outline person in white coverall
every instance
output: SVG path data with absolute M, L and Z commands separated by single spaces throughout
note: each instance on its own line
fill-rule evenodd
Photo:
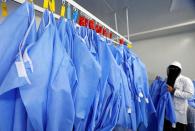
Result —
M 194 88 L 191 79 L 185 76 L 181 75 L 182 66 L 181 65 L 179 62 L 175 61 L 176 62 L 171 63 L 167 69 L 167 80 L 168 90 L 172 95 L 175 110 L 176 118 L 176 128 L 173 128 L 171 124 L 166 121 L 165 122 L 165 126 L 164 131 L 166 128 L 166 131 L 187 131 L 187 115 L 188 103 L 188 99 L 192 97 L 194 93 Z

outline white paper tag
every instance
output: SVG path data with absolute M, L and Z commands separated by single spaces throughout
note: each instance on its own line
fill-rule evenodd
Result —
M 140 91 L 139 96 L 139 97 L 143 98 L 143 95 Z
M 149 102 L 148 98 L 145 98 L 146 103 L 148 104 Z
M 23 55 L 23 60 L 24 62 L 28 62 L 28 57 L 26 51 L 25 51 Z
M 27 74 L 25 68 L 24 63 L 20 61 L 16 62 L 15 61 L 17 72 L 19 77 L 27 77 Z
M 29 56 L 27 52 L 27 51 L 26 49 L 23 55 L 23 58 L 24 62 L 29 62 L 31 71 L 33 72 L 33 66 L 32 61 Z
M 172 126 L 174 128 L 176 128 L 176 123 L 173 123 Z
M 128 107 L 128 111 L 126 111 L 130 114 L 132 112 L 130 107 L 129 109 Z
M 138 102 L 141 102 L 141 100 L 139 96 L 138 98 Z
M 17 61 L 19 62 L 15 62 L 17 71 L 19 77 L 24 77 L 28 83 L 29 84 L 31 84 L 31 82 L 28 77 L 26 71 L 23 61 Z

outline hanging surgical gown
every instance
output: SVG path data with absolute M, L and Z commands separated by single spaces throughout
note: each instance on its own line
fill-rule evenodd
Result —
M 3 23 L 0 24 L 1 31 L 0 32 L 1 37 L 0 46 L 0 60 L 1 58 L 0 65 L 0 73 L 1 71 L 0 78 L 0 112 L 2 112 L 0 116 L 0 130 L 4 130 L 9 131 L 15 130 L 26 131 L 27 122 L 27 117 L 25 108 L 21 99 L 20 93 L 18 89 L 14 89 L 23 84 L 29 83 L 27 76 L 25 76 L 21 69 L 22 61 L 28 61 L 28 59 L 23 60 L 22 56 L 24 52 L 25 47 L 36 40 L 36 30 L 34 10 L 33 5 L 26 2 L 19 7 L 16 11 L 5 19 Z M 16 68 L 15 64 L 17 66 L 17 70 Z
M 115 80 L 118 79 L 120 75 L 116 74 L 115 74 L 119 69 L 113 57 L 111 52 L 106 44 L 106 40 L 103 39 L 101 40 L 100 36 L 97 35 L 95 31 L 88 29 L 84 27 L 79 27 L 78 31 L 80 36 L 83 38 L 88 49 L 93 56 L 100 65 L 101 67 L 102 76 L 96 92 L 96 96 L 93 102 L 93 105 L 90 110 L 87 120 L 83 123 L 84 127 L 83 129 L 90 130 L 112 130 L 116 124 L 116 122 L 118 118 L 119 111 L 119 107 L 121 102 L 119 90 L 119 82 Z M 111 67 L 113 67 L 113 71 L 112 69 Z
M 98 60 L 102 68 L 102 73 L 100 91 L 99 100 L 97 110 L 98 110 L 97 115 L 97 123 L 95 129 L 100 130 L 112 130 L 115 126 L 117 122 L 119 115 L 120 108 L 121 102 L 120 87 L 121 89 L 120 82 L 120 74 L 117 72 L 120 72 L 120 70 L 112 54 L 112 53 L 107 44 L 106 39 L 103 38 L 97 35 L 96 36 L 94 39 L 98 49 Z
M 49 89 L 48 93 L 47 106 L 47 125 L 46 130 L 48 131 L 59 130 L 63 130 L 72 131 L 75 115 L 75 111 L 73 99 L 72 94 L 72 90 L 70 89 L 74 89 L 76 85 L 77 81 L 77 79 L 72 61 L 68 55 L 60 39 L 56 25 L 53 15 L 51 15 L 52 23 L 55 28 L 54 41 L 53 53 L 52 64 L 52 68 L 50 78 Z
M 38 34 L 39 34 L 37 42 L 32 43 L 26 47 L 25 51 L 31 59 L 33 68 L 33 72 L 31 71 L 31 67 L 28 62 L 24 64 L 31 83 L 25 83 L 19 87 L 22 99 L 28 115 L 29 121 L 32 125 L 28 126 L 28 131 L 35 130 L 43 131 L 46 130 L 72 130 L 73 126 L 74 118 L 74 106 L 71 92 L 70 83 L 68 76 L 69 67 L 73 66 L 72 65 L 70 60 L 64 49 L 62 44 L 59 38 L 53 15 L 46 11 L 45 10 L 39 29 Z M 15 69 L 15 64 L 11 68 Z
M 136 122 L 137 128 L 143 124 L 146 128 L 148 125 L 148 118 L 147 114 L 151 114 L 151 113 L 155 112 L 155 109 L 152 102 L 151 103 L 151 98 L 148 92 L 149 92 L 149 88 L 148 84 L 147 75 L 145 67 L 137 56 L 131 51 L 126 47 L 124 49 L 124 60 L 125 62 L 123 66 L 126 74 L 128 78 L 128 83 L 131 84 L 132 95 L 134 98 L 136 114 Z
M 146 131 L 163 131 L 164 124 L 164 120 L 165 118 L 171 122 L 173 124 L 177 123 L 176 122 L 176 118 L 175 111 L 171 95 L 168 91 L 167 89 L 167 85 L 165 81 L 161 78 L 160 77 L 156 77 L 156 78 L 153 82 L 150 88 L 150 93 L 155 107 L 156 111 L 155 113 L 149 115 L 149 123 L 147 129 L 146 127 Z
M 135 130 L 136 130 L 136 125 L 135 121 L 136 121 L 135 113 L 134 100 L 130 93 L 132 93 L 130 89 L 131 88 L 129 84 L 128 83 L 127 77 L 124 71 L 123 65 L 124 61 L 123 54 L 124 53 L 123 50 L 124 47 L 122 45 L 120 46 L 113 45 L 113 43 L 110 43 L 110 48 L 117 62 L 120 67 L 121 78 L 122 78 L 121 84 L 123 91 L 120 93 L 123 94 L 122 105 L 120 110 L 119 119 L 117 123 L 117 126 L 121 126 L 121 127 L 130 129 Z
M 95 95 L 99 82 L 101 75 L 101 69 L 99 65 L 91 54 L 86 46 L 85 41 L 78 34 L 75 29 L 75 24 L 68 20 L 66 23 L 66 31 L 68 35 L 69 41 L 69 43 L 65 43 L 70 45 L 65 47 L 69 47 L 68 52 L 69 50 L 69 54 L 72 59 L 74 66 L 75 66 L 78 79 L 78 84 L 76 93 L 75 98 L 75 107 L 76 115 L 75 126 L 75 130 L 78 130 L 86 117 L 87 117 L 87 113 L 88 113 L 95 97 Z

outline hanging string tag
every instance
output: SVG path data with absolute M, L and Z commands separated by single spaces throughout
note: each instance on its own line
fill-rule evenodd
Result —
M 27 0 L 31 3 L 33 3 L 33 0 Z
M 147 98 L 145 98 L 146 103 L 148 104 L 149 103 L 149 99 Z
M 107 32 L 106 28 L 103 28 L 103 36 L 107 37 Z
M 1 6 L 2 10 L 2 16 L 5 17 L 8 15 L 7 5 L 5 0 L 2 0 Z
M 49 0 L 49 5 L 51 12 L 55 12 L 55 0 Z
M 71 8 L 71 6 L 68 2 L 67 11 L 67 19 L 70 20 L 71 20 L 71 11 L 72 13 Z
M 73 16 L 73 21 L 76 22 L 77 22 L 77 21 L 79 14 L 78 9 L 75 7 L 73 7 L 74 13 L 73 11 L 73 15 L 72 18 Z
M 79 19 L 79 25 L 81 26 L 85 26 L 85 17 L 84 16 L 80 16 Z
M 113 35 L 111 31 L 109 34 L 109 37 L 111 40 Z
M 132 111 L 130 107 L 129 107 L 127 111 L 129 115 Z
M 28 84 L 32 84 L 31 83 L 28 77 L 25 67 L 24 63 L 21 59 L 20 61 L 16 61 L 15 64 L 17 70 L 18 76 L 19 77 L 23 77 L 27 80 Z
M 124 43 L 124 39 L 120 38 L 119 41 L 119 42 L 122 46 Z
M 99 34 L 103 34 L 103 27 L 101 26 L 99 26 Z
M 43 7 L 43 8 L 48 9 L 49 1 L 50 0 L 44 0 Z
M 19 61 L 15 62 L 15 63 L 18 74 L 19 77 L 26 77 L 27 75 L 24 64 L 22 61 Z
M 65 5 L 62 5 L 61 7 L 61 11 L 60 16 L 63 17 L 65 16 Z
M 89 20 L 86 16 L 85 21 L 85 27 L 88 27 L 89 25 Z
M 96 23 L 95 30 L 98 34 L 99 32 L 99 25 L 97 24 Z
M 143 93 L 141 91 L 139 94 L 140 99 L 141 98 L 143 98 Z
M 66 12 L 65 4 L 65 0 L 62 0 L 62 3 L 60 16 L 63 17 L 65 16 L 65 10 Z
M 141 98 L 139 96 L 138 98 L 138 102 L 141 102 Z
M 112 44 L 116 46 L 119 44 L 118 39 L 116 38 L 112 38 L 114 39 L 110 38 L 111 41 L 113 41 Z
M 33 72 L 33 66 L 32 61 L 28 53 L 28 48 L 26 48 L 25 52 L 24 50 L 23 59 L 24 63 L 27 62 L 28 62 L 30 66 L 31 72 Z
M 127 46 L 127 48 L 132 48 L 132 43 L 128 43 Z
M 94 20 L 89 20 L 89 27 L 90 29 L 95 30 L 95 24 Z

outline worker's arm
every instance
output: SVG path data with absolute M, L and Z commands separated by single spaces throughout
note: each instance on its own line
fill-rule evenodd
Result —
M 192 97 L 194 93 L 194 87 L 192 81 L 190 79 L 186 79 L 183 85 L 183 90 L 182 91 L 177 89 L 174 91 L 174 96 L 177 97 L 185 99 L 188 99 Z

